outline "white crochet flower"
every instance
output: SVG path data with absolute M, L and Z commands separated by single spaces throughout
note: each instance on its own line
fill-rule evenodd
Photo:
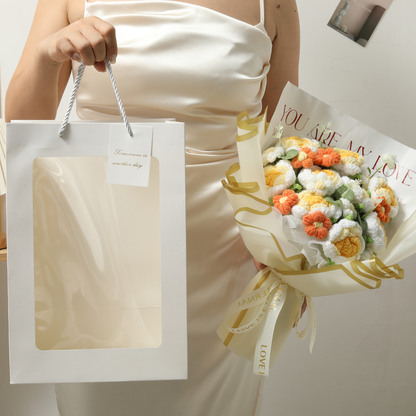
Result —
M 342 198 L 340 199 L 341 203 L 341 207 L 343 212 L 343 216 L 344 218 L 348 217 L 353 220 L 356 219 L 357 215 L 356 211 L 353 204 L 347 199 Z
M 374 177 L 369 181 L 368 189 L 371 193 L 371 199 L 376 203 L 378 203 L 380 198 L 384 197 L 386 201 L 390 206 L 391 210 L 389 214 L 390 218 L 394 218 L 397 214 L 399 210 L 399 207 L 397 199 L 392 189 L 388 184 L 386 179 L 381 177 Z
M 268 165 L 264 167 L 264 171 L 266 184 L 268 191 L 268 198 L 272 198 L 274 196 L 282 193 L 296 181 L 296 175 L 293 168 L 289 162 L 285 160 L 281 160 L 275 165 Z
M 393 154 L 383 154 L 381 157 L 383 162 L 386 164 L 389 169 L 393 169 L 395 165 L 395 155 Z
M 368 185 L 370 180 L 370 173 L 366 164 L 363 164 L 361 167 L 361 173 L 360 171 L 361 177 L 361 182 L 362 186 L 364 189 L 368 189 Z
M 308 182 L 308 178 L 311 173 L 319 173 L 321 170 L 322 169 L 318 166 L 314 165 L 310 168 L 303 168 L 298 174 L 298 181 L 305 190 Z
M 366 213 L 367 213 L 373 209 L 375 204 L 374 205 L 374 201 L 370 198 L 369 199 L 367 192 L 366 194 L 367 196 L 363 198 L 362 205 L 364 206 L 363 208 L 363 212 Z
M 360 257 L 360 261 L 363 261 L 371 259 L 374 257 L 373 250 L 367 245 L 365 249 L 361 255 Z
M 353 204 L 357 204 L 362 203 L 364 199 L 369 194 L 366 194 L 366 191 L 362 189 L 358 180 L 354 180 L 346 176 L 342 176 L 340 181 L 342 185 L 346 185 L 348 188 L 354 192 L 354 198 L 352 201 Z
M 306 207 L 300 204 L 299 204 L 292 207 L 291 212 L 295 218 L 302 219 L 303 219 L 304 216 L 310 213 L 310 211 L 306 208 L 310 208 L 308 207 Z
M 306 179 L 306 190 L 309 192 L 314 194 L 318 196 L 322 196 L 330 195 L 335 192 L 335 188 L 334 184 L 327 176 L 323 171 L 318 173 L 311 173 Z
M 367 245 L 372 249 L 372 251 L 378 255 L 379 255 L 385 250 L 387 241 L 387 237 L 384 229 L 378 217 L 376 212 L 372 212 L 367 215 L 366 219 L 367 225 L 367 229 L 363 234 L 372 238 L 373 242 Z
M 270 163 L 273 163 L 276 159 L 281 158 L 282 155 L 283 157 L 284 152 L 283 148 L 281 146 L 277 146 L 275 147 L 271 147 L 262 153 L 262 156 L 263 166 L 265 166 Z

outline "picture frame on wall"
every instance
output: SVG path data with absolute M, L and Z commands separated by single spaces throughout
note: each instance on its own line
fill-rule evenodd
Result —
M 339 34 L 344 36 L 362 47 L 366 47 L 371 38 L 393 0 L 341 0 L 338 4 L 327 25 Z

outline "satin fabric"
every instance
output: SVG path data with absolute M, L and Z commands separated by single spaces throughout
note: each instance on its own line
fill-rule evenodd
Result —
M 58 406 L 62 416 L 119 416 L 135 415 L 152 416 L 167 415 L 176 416 L 253 415 L 258 410 L 260 378 L 252 374 L 252 365 L 232 354 L 223 346 L 216 333 L 228 305 L 237 298 L 255 273 L 252 259 L 243 244 L 233 217 L 233 212 L 221 184 L 225 171 L 237 161 L 235 141 L 237 114 L 246 109 L 252 117 L 260 113 L 271 52 L 271 42 L 264 28 L 263 21 L 253 26 L 204 7 L 173 1 L 86 2 L 85 16 L 96 15 L 116 26 L 119 54 L 113 71 L 127 115 L 131 121 L 152 118 L 173 118 L 186 123 L 187 229 L 189 381 L 162 381 L 123 383 L 61 384 L 56 386 Z M 87 67 L 78 93 L 77 112 L 82 119 L 119 120 L 117 105 L 108 76 Z

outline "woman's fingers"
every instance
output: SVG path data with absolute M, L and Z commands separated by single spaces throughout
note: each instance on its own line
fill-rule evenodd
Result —
M 103 62 L 107 55 L 107 50 L 108 46 L 104 37 L 102 33 L 95 28 L 94 25 L 85 25 L 81 27 L 80 34 L 83 39 L 79 39 L 79 46 L 74 44 L 80 52 L 83 60 L 86 65 L 92 65 L 96 62 Z
M 110 24 L 100 19 L 96 18 L 92 21 L 92 24 L 95 28 L 102 36 L 105 42 L 106 48 L 106 56 L 112 64 L 116 62 L 116 58 L 118 53 L 118 51 L 115 28 Z
M 301 317 L 302 317 L 307 308 L 307 299 L 306 296 L 301 307 Z
M 111 62 L 115 63 L 118 50 L 114 27 L 108 23 L 94 16 L 92 16 L 73 23 L 67 27 L 61 30 L 44 41 L 49 59 L 53 62 L 57 63 L 61 63 L 69 59 L 77 61 L 82 61 L 87 65 L 94 65 L 100 72 L 105 70 L 104 60 L 107 56 Z
M 95 39 L 93 45 L 90 38 L 86 37 L 80 32 L 75 32 L 67 39 L 73 46 L 73 51 L 72 55 L 67 56 L 71 59 L 78 60 L 76 61 L 82 60 L 85 65 L 93 65 L 96 60 L 94 46 L 94 44 L 97 49 L 98 53 L 101 49 L 101 55 L 104 55 L 104 57 L 100 56 L 97 52 L 97 54 L 100 60 L 103 60 L 105 56 L 105 45 L 102 39 L 102 45 L 98 45 L 99 41 Z M 89 35 L 92 35 L 87 33 L 87 37 Z
M 301 306 L 301 313 L 300 317 L 301 319 L 303 315 L 307 308 L 307 298 L 305 297 L 302 305 Z M 294 324 L 293 323 L 293 328 L 295 328 L 296 324 L 296 320 Z
M 67 37 L 63 36 L 57 36 L 56 44 L 56 48 L 49 53 L 51 60 L 59 63 L 65 61 L 69 59 L 73 59 L 79 61 L 81 60 L 77 50 L 72 43 Z
M 256 267 L 258 271 L 260 271 L 267 267 L 268 266 L 260 262 L 253 257 L 253 259 L 255 266 Z

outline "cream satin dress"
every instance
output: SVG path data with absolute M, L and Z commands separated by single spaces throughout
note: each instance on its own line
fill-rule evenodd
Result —
M 234 221 L 232 210 L 221 184 L 225 171 L 237 161 L 235 141 L 237 114 L 247 109 L 251 117 L 260 114 L 272 46 L 264 27 L 264 4 L 260 0 L 261 22 L 253 26 L 204 7 L 173 1 L 126 1 L 85 3 L 85 16 L 95 15 L 115 25 L 119 48 L 119 54 L 113 71 L 127 115 L 131 121 L 153 118 L 173 118 L 186 123 L 187 227 L 189 377 L 187 381 L 168 381 L 78 384 L 58 384 L 55 389 L 61 416 L 215 416 L 252 416 L 259 410 L 260 378 L 252 374 L 252 365 L 229 352 L 215 333 L 228 305 L 238 297 L 255 272 L 252 259 L 243 244 Z M 105 120 L 119 120 L 117 105 L 108 75 L 87 68 L 78 93 L 77 112 L 82 119 Z

